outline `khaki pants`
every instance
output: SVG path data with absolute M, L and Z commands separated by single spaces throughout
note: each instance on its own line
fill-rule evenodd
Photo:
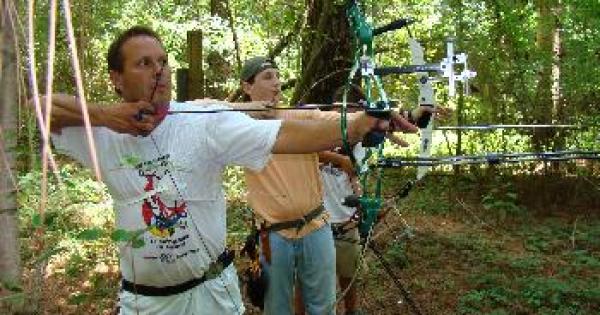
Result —
M 360 253 L 360 247 L 359 243 L 360 241 L 358 228 L 354 228 L 347 231 L 343 234 L 337 236 L 335 240 L 336 256 L 336 269 L 338 276 L 346 278 L 351 278 L 353 277 L 359 262 L 358 261 Z

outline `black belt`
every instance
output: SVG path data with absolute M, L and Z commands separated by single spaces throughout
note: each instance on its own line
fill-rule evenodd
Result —
M 277 231 L 294 228 L 300 231 L 300 229 L 323 213 L 324 209 L 323 204 L 318 207 L 306 215 L 299 219 L 281 222 L 271 224 L 265 228 L 268 231 Z
M 191 289 L 207 281 L 215 278 L 226 268 L 231 264 L 235 256 L 234 252 L 227 249 L 221 254 L 220 254 L 216 262 L 211 263 L 205 275 L 199 278 L 195 278 L 185 282 L 171 286 L 159 287 L 150 286 L 146 285 L 136 284 L 125 279 L 122 279 L 122 289 L 132 293 L 147 296 L 169 296 L 179 294 Z M 220 269 L 217 273 L 211 271 L 209 276 L 206 275 L 213 269 Z

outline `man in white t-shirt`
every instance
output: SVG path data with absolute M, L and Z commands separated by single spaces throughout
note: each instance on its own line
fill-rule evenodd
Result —
M 191 110 L 191 104 L 170 103 L 171 95 L 170 70 L 162 43 L 156 33 L 146 27 L 134 27 L 119 35 L 109 49 L 107 61 L 112 83 L 124 103 L 106 106 L 89 105 L 89 112 L 101 175 L 114 201 L 117 228 L 132 236 L 131 241 L 120 243 L 120 266 L 123 277 L 119 306 L 121 314 L 240 314 L 244 312 L 236 272 L 231 264 L 232 256 L 225 248 L 226 221 L 224 196 L 221 186 L 221 172 L 226 165 L 239 165 L 258 170 L 265 166 L 272 153 L 301 153 L 321 151 L 341 144 L 339 121 L 304 121 L 254 120 L 242 113 L 228 112 L 198 115 L 188 114 L 168 115 L 169 111 Z M 52 96 L 52 137 L 55 147 L 91 168 L 94 160 L 89 152 L 80 108 L 76 98 L 58 94 Z M 349 122 L 351 141 L 357 141 L 372 128 L 386 128 L 386 123 L 363 114 Z M 213 109 L 224 108 L 221 103 L 209 107 Z M 395 121 L 396 125 L 407 125 L 402 121 Z
M 345 206 L 343 202 L 348 196 L 361 194 L 350 160 L 347 156 L 336 152 L 328 151 L 319 153 L 319 158 L 329 162 L 321 164 L 320 169 L 323 186 L 323 202 L 325 209 L 329 212 L 335 247 L 336 265 L 336 272 L 342 293 L 344 291 L 344 304 L 345 314 L 362 314 L 358 308 L 358 304 L 355 285 L 350 286 L 359 262 L 360 250 L 360 239 L 357 226 L 357 208 Z

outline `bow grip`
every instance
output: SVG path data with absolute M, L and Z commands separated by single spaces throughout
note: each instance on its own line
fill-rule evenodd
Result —
M 363 139 L 362 143 L 363 147 L 375 147 L 382 143 L 385 139 L 385 132 L 381 131 L 373 130 L 366 134 Z M 389 120 L 391 116 L 391 110 L 384 108 L 366 108 L 365 111 L 367 115 L 380 119 Z M 378 104 L 378 106 L 384 105 L 386 104 Z
M 385 133 L 380 131 L 371 131 L 365 135 L 362 141 L 363 148 L 364 147 L 375 147 L 382 143 L 385 139 Z
M 418 127 L 422 129 L 427 127 L 431 119 L 432 115 L 432 113 L 428 112 L 424 112 L 415 122 Z M 435 107 L 431 104 L 422 104 L 419 106 L 424 106 L 432 108 Z
M 389 120 L 391 116 L 391 111 L 389 108 L 385 108 L 385 107 L 389 107 L 389 102 L 387 103 L 381 103 L 375 104 L 379 107 L 374 108 L 366 107 L 365 110 L 366 114 L 372 117 L 374 117 L 380 119 Z

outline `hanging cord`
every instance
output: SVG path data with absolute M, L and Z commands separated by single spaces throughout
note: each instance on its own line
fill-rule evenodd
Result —
M 99 166 L 95 143 L 93 136 L 87 103 L 85 96 L 85 92 L 82 79 L 82 76 L 75 37 L 73 27 L 69 0 L 63 0 L 63 10 L 65 17 L 67 34 L 72 62 L 72 66 L 75 73 L 77 92 L 77 97 L 80 103 L 82 111 L 83 120 L 86 132 L 88 144 L 90 151 L 91 160 L 96 177 L 98 181 L 101 181 L 101 174 Z

